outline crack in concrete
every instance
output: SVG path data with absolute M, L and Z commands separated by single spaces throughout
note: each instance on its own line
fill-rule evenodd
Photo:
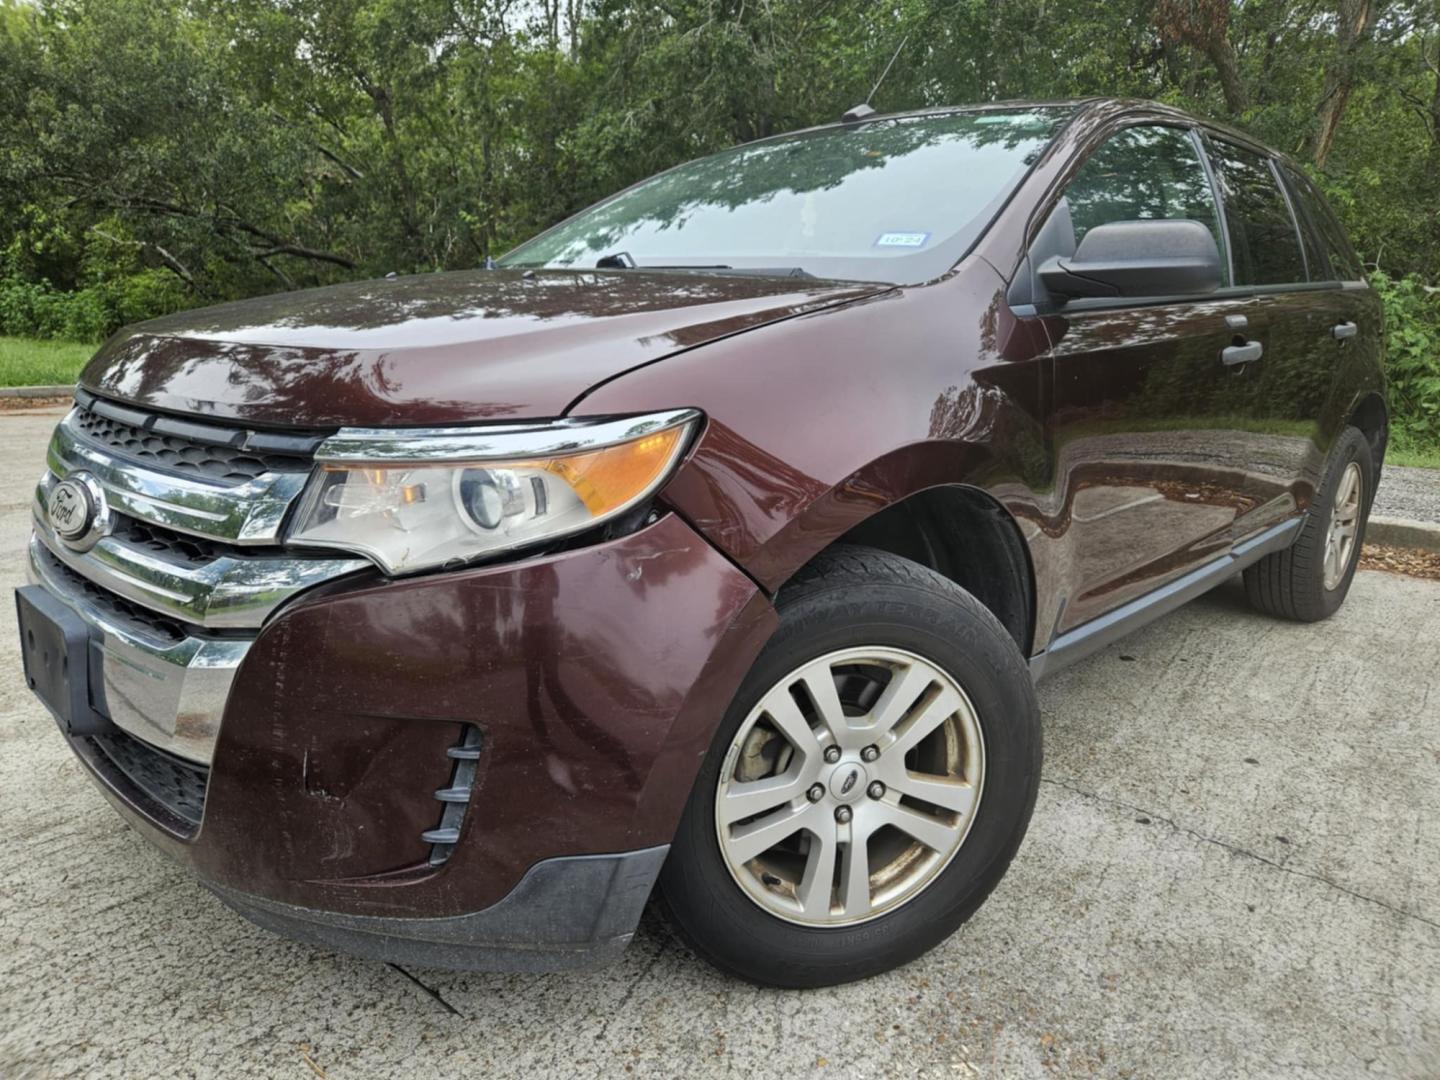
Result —
M 141 892 L 108 903 L 91 912 L 89 917 L 93 918 L 123 906 L 147 899 L 161 893 L 173 891 L 176 884 L 172 881 L 167 880 Z
M 641 983 L 645 981 L 660 962 L 665 952 L 664 947 L 657 947 L 652 955 L 642 968 L 630 982 L 617 1004 L 609 1010 L 596 1037 L 596 1042 L 603 1042 L 608 1035 L 611 1025 L 633 998 Z
M 1278 861 L 1215 837 L 1209 836 L 1183 825 L 1168 817 L 1112 797 L 1085 790 L 1072 781 L 1042 776 L 1042 783 L 1052 784 L 1092 801 L 1142 815 L 1175 831 L 1199 841 L 1219 847 L 1233 854 L 1254 860 L 1284 873 L 1317 882 L 1348 896 L 1374 905 L 1403 917 L 1440 930 L 1440 922 L 1406 910 L 1388 902 L 1342 885 L 1321 875 L 1294 868 Z
M 430 996 L 446 1010 L 454 1016 L 465 1019 L 464 1015 L 452 1005 L 435 989 L 429 986 L 407 970 L 395 963 L 387 962 L 387 966 L 391 967 L 408 979 Z

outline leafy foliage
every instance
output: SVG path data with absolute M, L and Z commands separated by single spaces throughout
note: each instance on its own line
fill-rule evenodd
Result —
M 1438 361 L 1424 286 L 1440 284 L 1440 7 L 1435 0 L 1006 0 L 766 0 L 95 0 L 0 0 L 0 289 L 0 332 L 95 338 L 134 318 L 225 299 L 376 274 L 473 267 L 606 194 L 678 162 L 768 134 L 831 120 L 868 95 L 898 47 L 901 52 L 873 101 L 882 111 L 981 100 L 1111 94 L 1159 99 L 1237 124 L 1299 159 L 1337 207 L 1362 255 L 1389 291 L 1396 403 L 1416 438 L 1440 438 L 1425 416 Z
M 1416 275 L 1394 280 L 1382 272 L 1377 272 L 1371 279 L 1384 301 L 1386 350 L 1395 443 L 1398 449 L 1440 448 L 1440 326 L 1440 288 L 1425 285 Z

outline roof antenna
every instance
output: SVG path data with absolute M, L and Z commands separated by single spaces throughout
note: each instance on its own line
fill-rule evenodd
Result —
M 893 65 L 908 41 L 910 34 L 906 33 L 876 83 L 863 103 L 852 108 L 843 114 L 841 119 L 843 123 L 853 123 L 865 120 L 875 114 L 876 110 L 871 106 L 870 102 L 888 75 Z

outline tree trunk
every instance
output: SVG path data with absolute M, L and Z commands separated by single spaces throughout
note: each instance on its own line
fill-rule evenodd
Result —
M 1239 74 L 1235 51 L 1228 37 L 1224 35 L 1216 35 L 1209 40 L 1206 47 L 1207 55 L 1216 68 L 1220 81 L 1227 108 L 1233 114 L 1238 115 L 1244 112 L 1248 105 L 1247 93 Z
M 1378 20 L 1380 6 L 1376 0 L 1340 0 L 1337 13 L 1338 26 L 1335 51 L 1326 67 L 1321 101 L 1318 109 L 1319 123 L 1311 144 L 1311 156 L 1317 167 L 1323 167 L 1333 147 L 1335 137 L 1354 85 L 1357 52 L 1369 41 Z
M 1435 61 L 1432 65 L 1427 57 L 1426 62 L 1433 72 L 1435 77 L 1435 86 L 1430 108 L 1430 122 L 1431 143 L 1429 153 L 1430 160 L 1435 163 L 1436 170 L 1440 172 L 1440 48 L 1437 48 Z
M 1244 112 L 1248 105 L 1248 94 L 1240 73 L 1235 50 L 1229 36 L 1230 0 L 1160 0 L 1153 15 L 1153 21 L 1163 42 L 1182 42 L 1203 53 L 1216 69 L 1228 111 L 1237 115 Z

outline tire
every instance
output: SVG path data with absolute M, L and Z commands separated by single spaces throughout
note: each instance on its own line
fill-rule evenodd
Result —
M 704 761 L 659 882 L 662 907 L 696 952 L 722 970 L 758 984 L 792 988 L 827 986 L 865 978 L 909 962 L 944 940 L 977 910 L 1005 873 L 1025 833 L 1039 786 L 1042 748 L 1038 706 L 1027 666 L 1013 640 L 987 609 L 955 583 L 909 560 L 867 548 L 837 547 L 814 561 L 779 593 L 780 625 L 737 692 Z M 797 833 L 784 843 L 800 846 L 805 867 L 835 843 L 834 878 L 795 871 L 797 886 L 721 852 L 733 836 L 771 820 L 771 811 L 733 827 L 717 819 L 722 772 L 730 785 L 752 742 L 736 743 L 743 724 L 762 732 L 760 763 L 776 737 L 761 703 L 795 700 L 791 679 L 797 670 L 824 671 L 841 697 L 885 687 L 857 721 L 903 717 L 883 738 L 888 755 L 874 745 L 853 749 L 818 780 L 803 775 L 812 758 L 784 736 L 777 757 L 789 748 L 789 774 L 811 786 L 773 814 L 810 813 L 818 831 Z M 974 797 L 963 812 L 924 802 L 894 805 L 921 775 L 907 770 L 940 760 L 960 775 L 941 778 L 947 802 L 960 787 Z M 951 839 L 927 847 L 906 831 L 918 823 L 876 829 L 861 822 L 904 813 L 907 806 L 944 822 Z M 854 863 L 855 842 L 817 839 L 847 811 L 830 801 L 856 799 L 848 836 L 864 836 L 865 863 Z M 905 853 L 894 858 L 904 872 L 876 887 L 873 861 L 902 845 Z M 895 668 L 854 667 L 866 675 L 847 675 L 852 656 L 879 656 Z M 802 924 L 801 894 L 811 895 L 817 924 Z M 922 683 L 936 673 L 906 712 L 906 687 Z M 873 795 L 877 776 L 890 776 L 894 786 L 882 796 Z M 910 736 L 944 713 L 933 734 Z M 869 737 L 862 728 L 846 728 L 851 743 Z M 779 846 L 762 859 L 791 858 Z M 852 760 L 870 764 L 842 777 Z M 841 754 L 839 739 L 820 753 Z M 860 775 L 865 795 L 848 789 Z M 805 892 L 810 879 L 825 885 Z M 855 864 L 867 869 L 847 877 Z M 830 732 L 822 721 L 813 731 Z
M 1248 599 L 1255 608 L 1267 614 L 1296 621 L 1313 622 L 1327 618 L 1340 608 L 1348 593 L 1363 546 L 1365 529 L 1374 491 L 1374 465 L 1369 444 L 1358 428 L 1347 427 L 1338 439 L 1311 506 L 1291 547 L 1267 556 L 1244 571 L 1244 582 Z M 1337 576 L 1327 582 L 1327 553 L 1332 523 L 1337 517 L 1336 494 L 1352 465 L 1358 472 L 1360 489 L 1354 513 L 1353 540 Z

